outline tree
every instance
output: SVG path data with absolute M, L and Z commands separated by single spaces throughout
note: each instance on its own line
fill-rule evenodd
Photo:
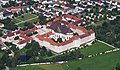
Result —
M 120 63 L 117 63 L 115 68 L 116 70 L 120 70 Z
M 14 1 L 9 0 L 11 1 L 9 1 L 10 6 L 16 6 L 18 4 Z
M 34 30 L 33 34 L 37 34 L 39 32 L 35 31 Z
M 33 28 L 34 27 L 33 23 L 26 22 L 24 25 L 25 28 L 27 28 L 27 30 Z
M 76 70 L 81 70 L 80 66 L 79 68 L 78 66 Z
M 45 4 L 45 7 L 48 8 L 49 4 Z
M 16 13 L 14 13 L 14 16 L 17 17 L 19 15 Z
M 62 14 L 62 12 L 59 12 L 59 16 L 63 15 Z
M 13 31 L 18 29 L 18 26 L 13 23 L 14 22 L 9 21 L 5 21 L 4 27 L 2 27 L 8 30 L 12 30 Z
M 16 40 L 20 39 L 19 38 L 19 36 L 17 36 L 13 39 Z
M 67 0 L 67 2 L 69 2 L 71 4 L 75 3 L 75 0 Z
M 52 56 L 52 52 L 49 50 L 47 53 L 48 56 Z
M 27 36 L 32 36 L 33 34 L 32 33 L 28 33 L 28 34 L 25 35 Z
M 42 21 L 43 20 L 46 18 L 42 15 L 44 14 L 40 14 L 38 18 Z
M 3 35 L 2 30 L 0 30 L 0 37 Z
M 24 18 L 24 15 L 22 15 L 21 18 Z
M 61 43 L 62 41 L 63 43 L 62 39 L 63 38 L 59 38 L 58 37 L 57 42 Z
M 19 50 L 19 48 L 15 47 L 17 46 L 13 44 L 12 47 L 9 48 L 14 52 L 18 52 L 16 51 Z
M 32 47 L 31 44 L 32 43 L 28 43 L 25 45 L 25 49 L 30 49 Z

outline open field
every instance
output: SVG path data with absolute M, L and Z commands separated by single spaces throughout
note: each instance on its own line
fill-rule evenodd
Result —
M 34 70 L 32 69 L 37 70 L 76 70 L 77 67 L 80 67 L 81 69 L 82 70 L 114 70 L 115 65 L 119 62 L 120 62 L 120 54 L 119 56 L 120 52 L 120 51 L 118 51 L 110 53 L 97 56 L 90 58 L 88 58 L 80 60 L 75 61 L 71 61 L 67 63 L 58 65 L 58 64 L 45 65 L 41 65 L 31 66 L 21 67 L 11 68 L 11 70 Z
M 80 49 L 81 53 L 86 56 L 95 54 L 107 51 L 114 49 L 113 48 L 107 45 L 100 42 L 96 41 L 93 45 Z

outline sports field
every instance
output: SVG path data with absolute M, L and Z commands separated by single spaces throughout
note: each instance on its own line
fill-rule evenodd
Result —
M 25 13 L 25 14 L 15 18 L 14 20 L 13 18 L 13 22 L 17 24 L 17 25 L 27 22 L 31 22 L 32 23 L 40 20 L 38 18 L 36 15 L 28 13 Z

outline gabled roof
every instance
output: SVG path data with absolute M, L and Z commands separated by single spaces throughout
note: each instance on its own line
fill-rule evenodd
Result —
M 23 44 L 30 41 L 31 40 L 33 39 L 30 37 L 28 37 L 24 35 L 20 34 L 20 37 L 25 38 L 17 43 L 18 44 Z
M 61 23 L 56 21 L 57 22 L 53 22 L 50 27 L 51 29 L 58 33 L 67 34 L 68 33 L 72 33 L 73 31 L 71 29 L 64 25 L 61 25 Z
M 12 15 L 13 15 L 13 13 L 6 10 L 4 10 L 3 15 L 5 17 Z
M 13 6 L 6 9 L 10 11 L 13 13 L 15 13 L 19 11 L 19 9 L 22 9 L 22 6 Z

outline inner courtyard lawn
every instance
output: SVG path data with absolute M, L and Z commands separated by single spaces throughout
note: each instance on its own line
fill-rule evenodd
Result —
M 80 67 L 81 69 L 82 70 L 114 70 L 115 67 L 118 62 L 120 62 L 120 51 L 115 51 L 117 52 L 114 52 L 106 54 L 100 55 L 93 57 L 80 60 L 72 61 L 69 62 L 64 64 L 58 64 L 44 65 L 29 66 L 23 67 L 17 67 L 9 69 L 11 70 L 77 70 L 77 67 Z
M 107 45 L 97 41 L 94 43 L 93 44 L 93 45 L 85 47 L 80 49 L 81 53 L 85 56 L 87 56 L 100 53 L 103 52 L 110 50 L 114 49 L 113 48 Z

